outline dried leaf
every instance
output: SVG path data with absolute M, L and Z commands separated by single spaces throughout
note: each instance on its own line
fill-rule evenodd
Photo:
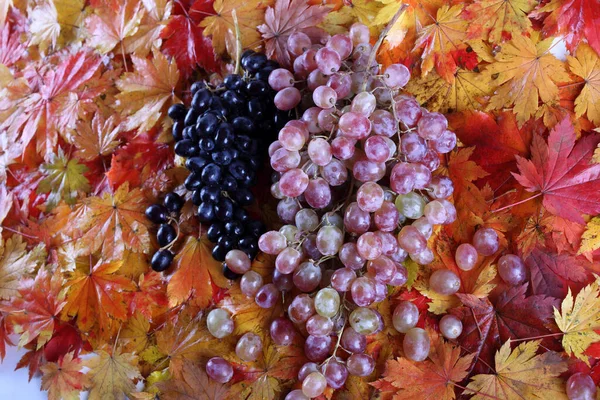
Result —
M 50 362 L 40 367 L 43 374 L 42 379 L 41 389 L 48 391 L 48 400 L 78 400 L 80 397 L 80 392 L 86 390 L 89 386 L 89 379 L 87 375 L 81 372 L 83 366 L 82 360 L 78 358 L 74 358 L 73 353 L 69 353 L 56 363 Z
M 89 400 L 117 399 L 124 400 L 136 389 L 133 380 L 142 378 L 138 368 L 138 361 L 137 356 L 127 353 L 122 353 L 117 349 L 111 352 L 104 350 L 97 350 L 97 356 L 85 361 L 84 365 L 90 369 L 88 374 L 92 383 L 91 389 L 89 393 Z

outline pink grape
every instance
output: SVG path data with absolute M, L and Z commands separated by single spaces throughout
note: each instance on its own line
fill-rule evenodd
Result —
M 332 196 L 330 187 L 329 183 L 322 178 L 319 178 L 310 180 L 306 190 L 305 189 L 304 195 L 306 202 L 312 207 L 316 209 L 321 209 L 327 207 L 331 201 Z
M 330 76 L 326 82 L 327 86 L 331 87 L 336 93 L 338 99 L 343 99 L 350 95 L 352 86 L 352 80 L 349 74 L 336 73 Z
M 310 107 L 304 111 L 302 116 L 302 120 L 306 123 L 309 133 L 314 134 L 323 132 L 318 123 L 318 115 L 323 110 L 319 107 Z
M 454 188 L 452 181 L 449 177 L 444 176 L 440 175 L 436 175 L 432 177 L 428 187 L 430 189 L 429 196 L 435 199 L 443 199 L 448 197 L 452 195 Z
M 444 224 L 449 224 L 455 221 L 457 217 L 457 213 L 454 204 L 445 199 L 439 199 L 438 201 L 442 203 L 446 209 L 447 215 L 448 217 Z
M 402 135 L 401 146 L 401 151 L 406 157 L 409 162 L 418 162 L 423 159 L 427 151 L 427 147 L 424 139 L 414 133 L 410 132 Z
M 260 288 L 263 284 L 263 279 L 261 275 L 254 271 L 247 271 L 242 277 L 240 281 L 240 287 L 241 291 L 245 296 L 250 297 L 254 297 Z
M 324 131 L 328 132 L 332 130 L 335 125 L 336 119 L 333 113 L 332 114 L 332 109 L 324 109 L 319 112 L 317 119 L 318 124 L 320 128 Z M 338 93 L 338 97 L 340 97 L 339 95 Z
M 299 381 L 303 381 L 310 373 L 319 371 L 318 366 L 316 363 L 312 362 L 308 362 L 304 364 L 303 364 L 301 368 L 299 369 L 298 374 L 298 379 Z
M 277 213 L 280 218 L 284 222 L 292 222 L 297 212 L 299 211 L 300 207 L 294 198 L 284 198 L 278 202 L 277 209 Z
M 395 89 L 404 87 L 408 82 L 410 78 L 410 71 L 405 65 L 401 64 L 390 64 L 386 69 L 383 75 L 383 82 L 388 86 Z
M 351 26 L 349 30 L 349 34 L 351 38 L 354 45 L 364 43 L 368 43 L 370 39 L 370 34 L 369 29 L 366 25 L 356 22 Z
M 438 140 L 447 128 L 448 124 L 447 120 L 444 115 L 436 112 L 429 112 L 422 115 L 418 122 L 417 127 L 417 131 L 420 136 L 425 139 L 432 140 Z
M 367 137 L 371 130 L 371 123 L 369 119 L 365 116 L 359 113 L 353 112 L 347 112 L 342 115 L 338 123 L 339 128 L 343 135 L 353 139 L 359 140 Z
M 356 332 L 352 327 L 346 327 L 342 333 L 341 342 L 340 342 L 342 347 L 351 353 L 363 353 L 365 350 L 367 345 L 367 341 L 365 336 Z
M 269 145 L 268 152 L 270 158 L 275 152 L 276 151 L 282 147 L 281 143 L 277 140 L 275 141 L 274 141 Z
M 295 323 L 302 323 L 307 321 L 311 316 L 315 314 L 314 301 L 309 295 L 305 294 L 300 294 L 293 299 L 288 308 L 288 315 L 291 321 Z
M 410 254 L 410 258 L 418 264 L 423 265 L 425 265 L 430 264 L 434 259 L 434 255 L 430 248 L 425 248 L 424 250 L 418 253 L 414 254 Z
M 401 247 L 409 253 L 416 254 L 424 250 L 427 246 L 427 241 L 415 226 L 404 226 L 398 235 L 398 242 L 400 247 Z
M 429 147 L 427 151 L 426 152 L 424 157 L 418 162 L 423 165 L 430 171 L 434 171 L 438 169 L 441 164 L 440 155 L 434 150 L 430 148 Z
M 280 298 L 280 292 L 276 286 L 272 282 L 261 287 L 258 291 L 255 297 L 255 301 L 258 306 L 262 308 L 273 308 Z
M 312 49 L 308 49 L 300 56 L 303 66 L 306 71 L 311 72 L 317 69 L 319 67 L 318 66 L 316 58 L 316 50 Z
M 354 376 L 358 376 L 362 377 L 369 376 L 374 370 L 375 366 L 375 362 L 371 356 L 366 354 L 353 354 L 347 359 L 346 364 L 348 373 Z
M 280 317 L 275 319 L 271 322 L 269 331 L 271 337 L 273 341 L 276 345 L 285 346 L 292 344 L 294 338 L 296 333 L 294 326 L 290 320 L 286 318 Z
M 322 372 L 326 379 L 328 386 L 334 389 L 340 389 L 345 383 L 348 376 L 348 372 L 344 364 L 334 359 L 333 359 L 326 363 L 321 367 Z
M 580 372 L 572 374 L 567 381 L 566 388 L 566 393 L 569 400 L 592 400 L 596 399 L 597 388 L 592 378 L 587 374 Z
M 301 159 L 300 155 L 298 151 L 289 151 L 284 148 L 280 148 L 274 152 L 270 159 L 271 167 L 276 171 L 281 172 L 285 172 L 291 169 L 298 167 L 300 163 Z
M 376 108 L 376 99 L 374 95 L 368 92 L 359 92 L 353 99 L 351 105 L 351 111 L 357 113 L 361 114 L 367 117 L 371 115 Z
M 259 239 L 258 243 L 260 250 L 267 254 L 276 255 L 282 252 L 287 246 L 287 242 L 285 238 L 282 234 L 277 231 L 269 231 L 262 235 Z
M 461 283 L 460 278 L 453 272 L 447 269 L 435 270 L 430 277 L 429 281 L 429 285 L 432 290 L 437 293 L 443 295 L 451 295 L 455 293 L 460 289 Z
M 322 168 L 322 175 L 329 185 L 334 186 L 340 186 L 348 180 L 348 171 L 346 167 L 343 163 L 336 159 L 332 159 L 329 163 Z
M 284 399 L 285 400 L 310 400 L 310 398 L 305 395 L 302 391 L 301 389 L 295 389 L 288 393 Z
M 330 48 L 337 52 L 342 60 L 348 58 L 352 52 L 353 48 L 353 44 L 352 40 L 348 35 L 340 34 L 336 34 L 330 38 L 326 45 L 326 47 Z
M 251 261 L 247 254 L 239 250 L 235 249 L 229 251 L 226 255 L 225 262 L 229 269 L 238 274 L 243 274 L 250 270 L 251 265 Z
M 356 202 L 351 202 L 347 207 L 344 216 L 344 226 L 347 232 L 358 234 L 361 234 L 367 232 L 370 226 L 371 222 L 371 218 L 369 212 L 363 211 Z
M 230 381 L 233 376 L 234 371 L 230 363 L 220 357 L 214 357 L 209 359 L 206 365 L 206 372 L 208 377 L 220 383 L 226 383 Z
M 456 134 L 448 130 L 445 130 L 440 137 L 430 143 L 433 148 L 439 153 L 444 154 L 448 153 L 453 150 L 456 146 L 457 141 Z
M 308 235 L 302 243 L 302 248 L 307 257 L 315 260 L 319 259 L 322 255 L 318 249 L 316 243 L 316 234 Z
M 314 138 L 309 142 L 308 149 L 308 154 L 311 160 L 316 164 L 320 166 L 324 166 L 328 164 L 332 159 L 332 152 L 330 144 L 325 139 L 321 138 Z
M 375 298 L 375 281 L 367 276 L 363 276 L 356 279 L 352 282 L 351 287 L 351 291 L 352 299 L 358 306 L 363 307 L 368 306 L 374 302 Z
M 316 69 L 309 73 L 308 77 L 306 78 L 307 86 L 309 90 L 313 91 L 320 86 L 325 85 L 327 84 L 330 77 L 327 77 L 329 76 L 323 74 L 320 70 Z
M 306 325 L 306 329 L 309 335 L 319 336 L 323 336 L 328 335 L 332 332 L 333 328 L 333 323 L 331 319 L 317 314 L 312 316 L 307 320 Z
M 275 268 L 280 272 L 284 274 L 289 274 L 295 271 L 295 270 L 300 264 L 303 258 L 303 254 L 296 249 L 291 247 L 287 247 L 278 254 L 275 263 Z
M 388 137 L 393 137 L 397 132 L 397 124 L 392 113 L 386 110 L 376 109 L 371 115 L 372 130 L 374 134 L 383 136 Z
M 382 243 L 380 238 L 373 232 L 366 232 L 359 237 L 357 241 L 357 248 L 359 255 L 367 260 L 373 260 L 381 256 L 382 252 Z
M 241 337 L 238 341 L 236 345 L 235 350 L 237 357 L 244 361 L 249 362 L 255 361 L 259 355 L 262 351 L 263 347 L 261 338 L 257 335 L 251 332 L 248 332 Z
M 424 165 L 420 163 L 410 164 L 413 170 L 414 182 L 414 189 L 424 189 L 428 186 L 431 181 L 431 171 Z
M 496 252 L 499 248 L 499 238 L 495 230 L 491 228 L 479 228 L 475 233 L 473 237 L 472 244 L 476 249 L 478 253 L 484 256 L 490 256 Z
M 417 229 L 422 234 L 425 239 L 429 239 L 433 233 L 433 226 L 430 222 L 426 217 L 421 217 L 413 222 L 411 225 Z
M 394 276 L 390 282 L 389 281 L 389 285 L 394 286 L 401 286 L 405 284 L 407 282 L 408 278 L 408 273 L 406 269 L 403 265 L 399 264 L 400 261 L 397 261 L 392 258 L 396 263 L 396 272 Z M 402 251 L 401 249 L 398 250 Z M 406 256 L 403 257 L 406 258 Z
M 337 99 L 337 93 L 331 87 L 323 85 L 316 88 L 313 93 L 312 97 L 314 102 L 316 106 L 323 108 L 329 108 L 335 106 Z
M 272 71 L 269 76 L 268 81 L 269 85 L 276 91 L 280 91 L 287 87 L 292 87 L 294 84 L 294 78 L 292 73 L 286 69 L 282 68 L 279 68 Z
M 507 254 L 499 258 L 497 267 L 498 269 L 498 273 L 503 281 L 510 285 L 514 286 L 519 284 L 525 281 L 526 277 L 526 269 L 524 264 L 520 257 L 512 254 Z
M 365 154 L 369 160 L 376 162 L 385 162 L 391 157 L 392 153 L 390 148 L 385 138 L 381 136 L 371 136 L 367 138 L 364 144 L 364 148 Z
M 380 282 L 386 284 L 390 282 L 393 278 L 396 272 L 396 268 L 394 262 L 386 256 L 382 255 L 381 256 L 373 260 L 368 261 L 367 266 L 367 271 L 373 275 L 375 281 Z
M 398 242 L 396 236 L 389 232 L 379 231 L 374 232 L 381 241 L 382 245 L 382 254 L 386 256 L 390 256 L 396 253 L 398 249 Z
M 401 301 L 395 308 L 393 312 L 392 318 L 392 322 L 394 327 L 398 332 L 402 333 L 406 333 L 410 329 L 416 326 L 418 322 L 419 318 L 419 311 L 417 307 L 412 302 L 408 301 Z
M 297 197 L 301 195 L 306 189 L 308 187 L 309 179 L 308 175 L 302 170 L 297 168 L 295 168 L 285 172 L 281 177 L 279 183 L 279 187 L 281 191 L 285 196 L 290 197 Z
M 293 87 L 286 87 L 281 90 L 275 95 L 274 102 L 275 106 L 280 110 L 285 111 L 291 110 L 299 104 L 301 99 L 301 93 L 297 88 Z
M 365 182 L 376 182 L 382 179 L 385 175 L 386 171 L 386 167 L 385 163 L 381 162 L 381 163 L 371 161 L 367 159 L 365 160 L 359 160 L 355 162 L 352 171 L 354 176 L 358 181 Z
M 293 274 L 283 274 L 275 269 L 273 272 L 272 282 L 279 291 L 288 292 L 294 288 L 293 280 Z
M 344 243 L 339 252 L 339 257 L 344 266 L 350 269 L 355 270 L 361 269 L 364 265 L 366 261 L 358 252 L 357 247 L 355 243 Z
M 419 362 L 424 360 L 428 357 L 430 349 L 430 341 L 428 333 L 424 329 L 418 328 L 411 328 L 406 333 L 403 340 L 403 348 L 405 356 L 410 360 Z
M 327 47 L 323 47 L 316 52 L 315 60 L 316 60 L 319 69 L 322 73 L 326 75 L 330 75 L 336 72 L 340 69 L 341 63 L 341 58 L 339 54 L 335 51 Z
M 298 56 L 302 54 L 311 47 L 312 43 L 310 37 L 304 33 L 300 32 L 294 32 L 288 37 L 287 44 L 287 48 L 290 53 L 295 56 Z
M 355 271 L 351 269 L 346 267 L 347 268 L 341 268 L 336 270 L 331 277 L 331 286 L 339 292 L 345 292 L 349 290 L 353 281 L 356 279 L 356 275 Z
M 356 140 L 348 137 L 342 136 L 334 138 L 331 144 L 332 152 L 333 155 L 340 160 L 345 160 L 349 159 L 354 155 L 355 151 Z
M 360 208 L 364 211 L 370 212 L 374 212 L 378 210 L 382 205 L 384 200 L 384 192 L 382 188 L 376 183 L 372 182 L 368 182 L 360 186 L 358 190 L 357 195 L 357 203 Z
M 424 214 L 427 219 L 432 223 L 430 224 L 437 225 L 444 224 L 448 217 L 446 209 L 442 203 L 436 200 L 426 203 L 424 210 Z
M 311 292 L 318 287 L 322 274 L 321 268 L 310 262 L 303 262 L 297 269 L 294 273 L 293 280 L 296 287 L 300 290 L 304 292 Z
M 448 314 L 441 318 L 439 325 L 440 330 L 443 336 L 448 339 L 455 339 L 459 337 L 463 329 L 463 325 L 460 319 L 454 315 Z
M 395 101 L 395 108 L 396 114 L 399 120 L 403 124 L 408 128 L 414 128 L 421 117 L 422 112 L 420 107 L 418 103 L 414 98 L 406 96 L 399 96 L 394 99 Z
M 324 392 L 327 386 L 327 382 L 325 377 L 319 372 L 312 372 L 303 380 L 302 385 L 302 390 L 303 394 L 310 398 L 318 397 Z
M 388 201 L 384 201 L 379 209 L 375 211 L 373 219 L 375 224 L 379 230 L 390 232 L 395 230 L 399 222 L 400 214 L 398 210 L 394 204 Z
M 399 194 L 406 194 L 410 192 L 414 189 L 415 183 L 415 171 L 412 165 L 404 162 L 400 162 L 393 167 L 391 173 L 390 178 L 390 182 L 392 190 Z
M 332 348 L 333 342 L 332 338 L 329 336 L 319 336 L 309 335 L 305 341 L 304 348 L 304 352 L 308 360 L 315 362 L 321 362 L 325 360 L 329 354 Z
M 312 71 L 308 69 L 307 68 L 305 64 L 306 54 L 303 54 L 299 56 L 293 61 L 293 65 L 292 68 L 294 72 L 294 75 L 298 78 L 304 79 L 308 76 L 307 75 Z
M 474 246 L 468 243 L 463 243 L 458 246 L 455 253 L 455 260 L 458 266 L 462 270 L 467 271 L 472 270 L 476 266 L 478 259 L 478 255 L 477 251 Z
M 278 139 L 282 147 L 290 152 L 295 151 L 299 151 L 303 148 L 306 141 L 306 137 L 301 128 L 294 126 L 286 126 L 281 129 L 278 135 Z

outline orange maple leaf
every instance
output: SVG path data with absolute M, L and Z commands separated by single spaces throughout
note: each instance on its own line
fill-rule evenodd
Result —
M 532 11 L 539 2 L 536 0 L 477 0 L 466 7 L 464 15 L 465 19 L 469 20 L 468 30 L 469 38 L 474 38 L 488 40 L 493 43 L 498 43 L 511 38 L 513 33 L 520 35 L 524 34 L 531 29 L 531 23 L 528 17 L 528 13 Z
M 128 279 L 116 273 L 122 265 L 122 261 L 116 261 L 105 263 L 99 261 L 94 267 L 90 265 L 91 271 L 84 271 L 80 269 L 75 270 L 65 286 L 69 290 L 67 296 L 67 303 L 63 311 L 63 317 L 77 317 L 77 326 L 83 331 L 88 331 L 97 323 L 100 330 L 107 330 L 111 325 L 111 319 L 125 320 L 127 316 L 127 308 L 122 291 L 135 291 L 135 285 Z
M 43 373 L 42 380 L 41 389 L 48 391 L 48 400 L 60 400 L 62 399 L 69 400 L 79 399 L 79 393 L 89 387 L 90 382 L 88 376 L 81 372 L 83 365 L 81 359 L 73 357 L 73 352 L 67 354 L 56 362 L 50 362 L 41 366 L 40 369 Z
M 205 369 L 188 360 L 178 360 L 171 363 L 172 367 L 173 378 L 169 381 L 157 383 L 157 386 L 161 392 L 161 399 L 168 400 L 195 399 L 214 400 L 218 400 L 227 398 L 228 387 L 209 378 L 205 371 Z
M 97 49 L 100 53 L 105 54 L 112 50 L 126 38 L 132 36 L 137 32 L 143 13 L 143 9 L 141 9 L 139 0 L 106 0 L 102 1 L 94 0 L 91 3 L 95 13 L 86 18 L 86 27 L 90 38 L 88 45 Z M 124 54 L 124 48 L 122 45 L 121 50 Z

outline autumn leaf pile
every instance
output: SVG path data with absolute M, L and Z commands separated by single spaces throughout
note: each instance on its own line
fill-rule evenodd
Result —
M 91 399 L 183 399 L 278 399 L 297 386 L 297 371 L 306 360 L 301 345 L 282 347 L 271 344 L 268 325 L 284 308 L 262 309 L 240 292 L 239 285 L 224 278 L 189 204 L 184 208 L 179 223 L 182 239 L 170 276 L 151 271 L 148 260 L 157 247 L 154 228 L 143 214 L 146 207 L 183 184 L 188 172 L 173 153 L 167 111 L 172 104 L 190 101 L 189 85 L 200 78 L 215 81 L 234 69 L 235 41 L 232 11 L 236 10 L 243 48 L 261 49 L 288 68 L 291 62 L 285 43 L 291 33 L 343 32 L 356 21 L 369 25 L 373 42 L 402 4 L 397 0 L 316 1 L 292 0 L 0 0 L 0 359 L 6 355 L 6 346 L 16 345 L 27 349 L 17 368 L 28 368 L 30 377 L 40 375 L 49 399 L 72 399 L 87 390 Z M 576 371 L 588 374 L 600 384 L 600 149 L 600 2 L 596 0 L 404 0 L 409 6 L 389 31 L 377 55 L 380 64 L 404 63 L 413 76 L 406 89 L 427 109 L 444 113 L 460 142 L 435 173 L 452 178 L 458 220 L 437 230 L 429 241 L 436 258 L 426 267 L 406 262 L 410 280 L 377 306 L 388 328 L 370 338 L 367 351 L 376 358 L 376 371 L 367 378 L 350 377 L 343 389 L 326 391 L 323 398 L 346 399 L 390 398 L 397 399 L 566 399 L 565 380 Z M 391 310 L 402 300 L 413 301 L 422 313 L 418 326 L 428 329 L 433 342 L 428 360 L 418 363 L 403 357 L 400 335 L 390 326 Z M 493 228 L 500 237 L 500 250 L 467 272 L 458 269 L 453 256 L 458 244 L 469 243 L 479 227 Z M 527 266 L 527 281 L 511 288 L 497 276 L 496 259 L 505 253 L 518 254 Z M 235 334 L 219 341 L 206 328 L 206 311 L 217 305 L 233 313 Z M 457 272 L 463 285 L 457 295 L 441 296 L 427 287 L 431 272 L 444 268 Z M 250 330 L 263 338 L 263 355 L 255 362 L 245 363 L 235 357 L 235 339 Z M 234 364 L 234 379 L 225 385 L 209 380 L 204 369 L 207 359 L 219 355 Z M 439 318 L 448 312 L 461 318 L 465 330 L 451 342 L 437 334 Z M 259 254 L 252 268 L 267 278 L 273 269 L 273 258 Z M 260 211 L 268 224 L 277 225 L 272 203 L 263 196 Z

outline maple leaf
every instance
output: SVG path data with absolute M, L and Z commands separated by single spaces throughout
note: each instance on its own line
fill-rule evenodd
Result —
M 197 65 L 209 72 L 215 72 L 219 70 L 220 64 L 214 52 L 211 39 L 203 35 L 204 29 L 198 26 L 200 22 L 206 15 L 212 11 L 212 3 L 200 1 L 196 1 L 184 15 L 175 15 L 171 17 L 166 27 L 161 33 L 161 37 L 165 40 L 163 48 L 165 54 L 169 55 L 175 58 L 179 69 L 185 77 L 190 76 Z
M 389 384 L 394 388 L 394 400 L 412 399 L 417 400 L 433 399 L 446 400 L 452 400 L 456 398 L 455 385 L 467 377 L 469 368 L 475 355 L 460 356 L 461 352 L 460 347 L 447 343 L 436 334 L 431 339 L 431 348 L 428 359 L 423 362 L 415 362 L 405 358 L 399 358 L 387 361 L 385 373 L 382 378 L 371 384 L 380 389 Z
M 555 306 L 554 311 L 555 321 L 559 328 L 564 333 L 562 344 L 568 355 L 572 354 L 576 357 L 589 364 L 588 357 L 583 354 L 588 347 L 594 342 L 600 341 L 600 334 L 595 331 L 600 330 L 600 314 L 598 310 L 600 306 L 600 292 L 599 288 L 600 278 L 596 277 L 596 281 L 585 287 L 579 292 L 574 300 L 570 287 L 566 296 L 561 305 L 560 312 Z
M 109 352 L 101 349 L 96 351 L 97 355 L 84 362 L 84 366 L 90 368 L 88 373 L 91 383 L 91 388 L 89 394 L 89 400 L 118 399 L 126 399 L 126 397 L 136 390 L 133 380 L 142 378 L 138 366 L 138 359 L 136 355 L 128 353 L 121 353 L 119 349 Z
M 583 260 L 572 255 L 565 253 L 557 255 L 550 251 L 540 248 L 535 248 L 525 261 L 530 271 L 532 290 L 534 294 L 545 294 L 560 298 L 564 297 L 570 284 L 583 282 L 587 279 L 588 275 L 585 267 L 587 263 Z
M 27 274 L 32 272 L 36 267 L 40 263 L 45 259 L 44 245 L 40 244 L 32 251 L 26 251 L 27 244 L 23 241 L 21 236 L 15 235 L 5 241 L 0 238 L 0 299 L 8 299 L 17 294 L 20 280 Z
M 199 367 L 197 364 L 187 360 L 178 360 L 172 363 L 174 372 L 174 379 L 164 382 L 159 382 L 156 385 L 161 392 L 160 398 L 166 400 L 183 400 L 187 399 L 194 400 L 199 398 L 209 400 L 218 400 L 226 398 L 228 390 L 226 386 L 211 379 L 207 375 L 204 368 Z
M 101 249 L 103 258 L 108 259 L 117 259 L 121 257 L 126 249 L 138 252 L 148 253 L 150 249 L 150 238 L 148 230 L 150 223 L 144 215 L 148 203 L 139 188 L 129 191 L 129 184 L 124 182 L 113 195 L 106 193 L 101 197 L 89 197 L 83 200 L 69 217 L 68 228 L 77 232 L 79 231 L 83 233 L 80 239 L 82 243 L 88 245 L 87 249 L 88 254 Z
M 553 307 L 559 303 L 556 299 L 542 295 L 525 296 L 527 284 L 518 287 L 514 287 L 505 292 L 501 293 L 493 303 L 487 298 L 479 298 L 470 294 L 457 294 L 464 306 L 460 308 L 454 309 L 450 313 L 457 315 L 463 322 L 464 328 L 459 340 L 462 347 L 469 352 L 477 355 L 477 361 L 474 366 L 475 370 L 479 372 L 489 371 L 488 367 L 492 362 L 494 353 L 500 346 L 502 342 L 511 339 L 518 339 L 546 335 L 553 331 L 547 327 L 551 324 Z M 554 348 L 558 347 L 549 336 L 544 341 L 544 346 L 548 348 Z
M 130 307 L 131 311 L 137 311 L 149 320 L 165 311 L 168 306 L 168 299 L 166 293 L 166 287 L 161 274 L 152 271 L 146 274 L 142 274 L 139 278 L 138 286 L 139 290 L 135 292 L 130 302 Z
M 127 350 L 139 354 L 145 350 L 150 342 L 149 337 L 150 324 L 149 320 L 140 313 L 137 312 L 127 319 L 127 324 L 120 334 L 120 338 L 124 339 L 127 344 L 123 348 Z
M 89 386 L 89 379 L 87 375 L 81 372 L 82 366 L 82 360 L 74 357 L 73 352 L 67 354 L 55 363 L 50 362 L 41 366 L 40 369 L 43 373 L 42 380 L 41 389 L 48 391 L 48 400 L 76 400 L 80 398 L 79 394 Z
M 390 20 L 399 7 L 398 3 L 393 4 L 394 9 L 391 13 L 386 21 L 382 22 L 377 21 L 377 17 L 383 12 L 384 5 L 380 1 L 358 0 L 344 0 L 341 7 L 334 11 L 330 11 L 324 18 L 321 27 L 331 34 L 343 33 L 347 32 L 347 26 L 357 21 L 366 25 L 370 28 L 371 33 L 376 33 L 378 24 L 379 26 Z
M 38 45 L 40 50 L 44 53 L 50 46 L 54 49 L 62 46 L 66 43 L 78 40 L 79 30 L 81 22 L 82 11 L 84 7 L 84 0 L 47 0 L 39 3 L 29 12 L 29 17 L 31 18 L 30 29 L 31 34 L 30 45 Z
M 86 161 L 92 161 L 99 157 L 111 154 L 119 144 L 117 137 L 121 130 L 118 115 L 114 114 L 107 118 L 97 111 L 91 121 L 87 121 L 79 120 L 73 138 L 73 143 L 77 148 L 75 155 Z
M 205 307 L 211 302 L 213 294 L 213 289 L 211 282 L 218 277 L 222 275 L 221 270 L 221 263 L 212 258 L 209 245 L 206 238 L 196 238 L 188 235 L 187 240 L 175 257 L 173 263 L 176 270 L 169 282 L 167 288 L 167 292 L 169 299 L 169 304 L 172 308 L 189 300 L 193 306 Z M 221 280 L 220 283 L 226 283 Z
M 63 311 L 64 315 L 71 317 L 77 317 L 77 326 L 83 331 L 89 331 L 97 321 L 100 329 L 108 329 L 111 324 L 110 318 L 121 320 L 127 319 L 127 307 L 124 300 L 123 291 L 131 291 L 136 289 L 134 285 L 128 278 L 115 274 L 122 265 L 122 261 L 115 261 L 108 263 L 99 262 L 94 266 L 89 266 L 89 271 L 82 269 L 75 270 L 65 286 L 69 290 L 67 296 L 67 304 Z
M 100 53 L 105 54 L 112 50 L 126 38 L 134 35 L 137 31 L 143 15 L 143 9 L 141 9 L 139 0 L 109 0 L 105 1 L 95 0 L 91 2 L 95 13 L 86 18 L 86 27 L 89 38 L 88 45 L 97 49 Z M 121 47 L 121 51 L 124 51 L 124 47 Z
M 299 31 L 308 35 L 320 33 L 313 27 L 322 21 L 328 11 L 328 7 L 310 5 L 307 0 L 275 0 L 275 7 L 269 7 L 265 13 L 265 23 L 256 28 L 261 32 L 265 42 L 266 54 L 269 58 L 275 57 L 279 63 L 285 66 L 291 66 L 291 61 L 287 46 L 287 40 L 290 35 Z
M 17 137 L 20 145 L 24 150 L 37 133 L 37 151 L 48 157 L 53 153 L 58 140 L 59 110 L 65 99 L 74 94 L 83 92 L 85 86 L 94 76 L 100 64 L 100 58 L 81 51 L 68 57 L 57 66 L 48 70 L 44 75 L 38 93 L 31 93 L 15 107 L 15 113 L 14 117 L 5 121 L 0 125 L 0 129 L 6 129 L 10 135 Z
M 600 192 L 594 189 L 600 179 L 600 164 L 589 164 L 595 148 L 600 141 L 600 135 L 589 135 L 583 138 L 575 145 L 576 136 L 572 124 L 566 118 L 550 132 L 547 145 L 540 135 L 535 135 L 531 146 L 532 160 L 527 160 L 521 156 L 516 156 L 520 174 L 512 173 L 518 182 L 530 192 L 539 191 L 543 198 L 543 205 L 549 212 L 579 223 L 584 223 L 581 213 L 594 214 L 600 213 Z
M 6 323 L 10 324 L 15 332 L 21 334 L 19 346 L 24 346 L 37 338 L 37 350 L 45 345 L 51 338 L 58 320 L 57 318 L 65 305 L 65 294 L 62 289 L 63 280 L 61 274 L 53 274 L 45 268 L 40 268 L 34 280 L 29 279 L 21 283 L 19 290 L 20 297 L 13 298 L 12 301 L 0 304 L 0 310 L 9 313 L 6 319 Z
M 422 105 L 427 107 L 427 109 L 444 113 L 449 113 L 458 111 L 480 109 L 483 103 L 483 98 L 491 93 L 492 86 L 488 82 L 484 82 L 481 73 L 467 70 L 462 68 L 458 68 L 450 81 L 446 80 L 436 72 L 432 71 L 424 77 L 419 77 L 410 80 L 405 89 L 415 97 Z
M 457 65 L 450 52 L 456 49 L 461 45 L 465 38 L 466 22 L 458 17 L 463 9 L 463 5 L 456 5 L 451 7 L 445 5 L 439 9 L 435 18 L 431 17 L 431 24 L 425 26 L 418 32 L 418 36 L 413 50 L 422 49 L 421 74 L 425 76 L 435 67 L 439 75 L 447 81 L 452 82 Z
M 573 73 L 583 79 L 584 85 L 579 95 L 575 101 L 575 111 L 578 118 L 586 113 L 588 119 L 596 125 L 600 125 L 600 60 L 597 53 L 591 47 L 584 43 L 577 47 L 576 57 L 568 56 L 569 69 Z
M 578 251 L 578 254 L 582 254 L 592 252 L 600 247 L 600 217 L 593 217 L 588 223 L 585 231 L 581 237 L 582 240 L 581 245 Z
M 232 34 L 234 27 L 232 11 L 236 11 L 240 32 L 240 37 L 243 48 L 255 48 L 260 41 L 260 35 L 256 27 L 264 20 L 265 4 L 262 0 L 229 1 L 221 0 L 215 0 L 213 4 L 213 11 L 209 14 L 212 14 L 201 21 L 200 26 L 204 28 L 203 35 L 212 37 L 212 43 L 217 54 L 222 54 L 227 50 L 232 57 L 235 55 L 235 46 L 230 46 L 226 48 L 226 42 L 231 42 Z
M 116 108 L 128 117 L 125 121 L 125 130 L 131 130 L 139 128 L 140 132 L 147 131 L 156 125 L 161 120 L 167 121 L 164 117 L 168 108 L 171 104 L 180 102 L 175 94 L 179 80 L 179 72 L 176 64 L 168 60 L 161 52 L 155 51 L 151 60 L 133 55 L 131 57 L 136 72 L 126 72 L 115 84 L 121 92 L 116 96 L 117 100 Z
M 600 9 L 596 0 L 552 0 L 531 14 L 532 17 L 538 17 L 546 13 L 550 13 L 544 19 L 543 33 L 547 36 L 559 35 L 563 37 L 566 43 L 567 48 L 572 51 L 579 46 L 584 36 L 595 51 L 600 55 L 600 32 L 598 31 L 597 22 L 600 15 Z
M 478 400 L 489 399 L 490 397 L 508 400 L 535 399 L 567 399 L 564 389 L 564 382 L 558 376 L 567 369 L 567 365 L 557 352 L 548 351 L 539 355 L 535 355 L 541 341 L 533 341 L 521 343 L 512 353 L 509 339 L 495 355 L 495 374 L 482 374 L 474 376 L 467 387 L 467 393 L 476 393 L 471 399 Z
M 142 57 L 148 55 L 153 47 L 161 48 L 161 33 L 171 19 L 171 15 L 173 4 L 171 0 L 141 0 L 144 7 L 144 13 L 137 30 L 133 35 L 126 37 L 123 41 L 124 48 L 126 53 L 133 53 Z
M 477 0 L 465 8 L 464 18 L 470 21 L 467 32 L 470 38 L 475 38 L 487 40 L 493 43 L 498 43 L 511 38 L 513 31 L 517 35 L 521 35 L 531 30 L 531 24 L 528 15 L 534 8 L 538 4 L 538 0 Z
M 495 94 L 491 98 L 487 109 L 500 109 L 514 105 L 513 110 L 517 116 L 517 120 L 521 126 L 532 117 L 538 109 L 539 100 L 545 103 L 558 100 L 559 91 L 556 83 L 571 81 L 562 62 L 555 58 L 549 51 L 552 43 L 552 39 L 536 42 L 530 38 L 520 35 L 515 35 L 510 42 L 503 44 L 500 51 L 495 55 L 495 62 L 486 67 L 484 72 L 498 87 Z
M 48 163 L 41 165 L 40 170 L 47 175 L 40 183 L 37 190 L 38 193 L 44 193 L 50 191 L 47 201 L 46 209 L 50 210 L 56 206 L 62 199 L 68 204 L 74 204 L 80 194 L 90 192 L 89 180 L 83 175 L 89 170 L 86 166 L 78 163 L 76 158 L 69 159 L 60 147 L 57 154 L 52 154 L 49 159 Z

